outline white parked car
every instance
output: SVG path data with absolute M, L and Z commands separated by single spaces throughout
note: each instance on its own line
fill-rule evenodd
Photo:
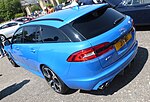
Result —
M 9 22 L 5 22 L 7 23 L 0 24 L 0 37 L 1 35 L 3 39 L 12 37 L 14 33 L 18 28 L 19 26 L 20 28 L 20 25 L 24 24 L 21 22 L 11 21 Z

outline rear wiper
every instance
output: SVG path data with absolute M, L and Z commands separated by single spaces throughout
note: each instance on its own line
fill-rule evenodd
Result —
M 113 24 L 116 25 L 117 24 L 124 19 L 124 17 L 120 17 L 122 18 L 117 18 L 119 19 L 115 20 Z

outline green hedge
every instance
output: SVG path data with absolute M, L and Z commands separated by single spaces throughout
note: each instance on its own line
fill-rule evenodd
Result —
M 26 15 L 23 13 L 17 13 L 19 14 L 15 14 L 15 18 L 22 17 Z

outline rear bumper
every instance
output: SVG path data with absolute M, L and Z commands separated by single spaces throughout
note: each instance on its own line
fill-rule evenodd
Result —
M 109 66 L 105 68 L 98 71 L 97 69 L 97 73 L 98 72 L 96 75 L 94 71 L 94 67 L 93 66 L 93 70 L 89 72 L 89 69 L 87 72 L 85 69 L 85 72 L 87 76 L 86 77 L 84 73 L 84 76 L 78 74 L 78 76 L 82 76 L 80 77 L 70 77 L 68 76 L 67 80 L 65 80 L 66 85 L 71 88 L 74 89 L 92 90 L 96 90 L 100 87 L 99 86 L 108 81 L 110 81 L 122 70 L 134 59 L 137 53 L 138 46 L 138 42 L 136 41 L 130 50 L 116 62 Z M 77 72 L 68 72 L 73 74 Z M 85 67 L 87 67 L 86 65 Z

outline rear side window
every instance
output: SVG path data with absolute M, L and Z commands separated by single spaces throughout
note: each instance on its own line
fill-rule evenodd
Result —
M 85 15 L 75 20 L 73 24 L 73 27 L 78 31 L 87 39 L 89 39 L 97 36 L 111 29 L 121 22 L 124 18 L 124 15 L 115 10 L 111 8 L 105 7 L 101 8 L 100 8 Z
M 60 29 L 49 26 L 41 26 L 41 37 L 44 43 L 45 42 L 64 42 L 68 41 L 67 35 L 66 37 L 64 34 Z

